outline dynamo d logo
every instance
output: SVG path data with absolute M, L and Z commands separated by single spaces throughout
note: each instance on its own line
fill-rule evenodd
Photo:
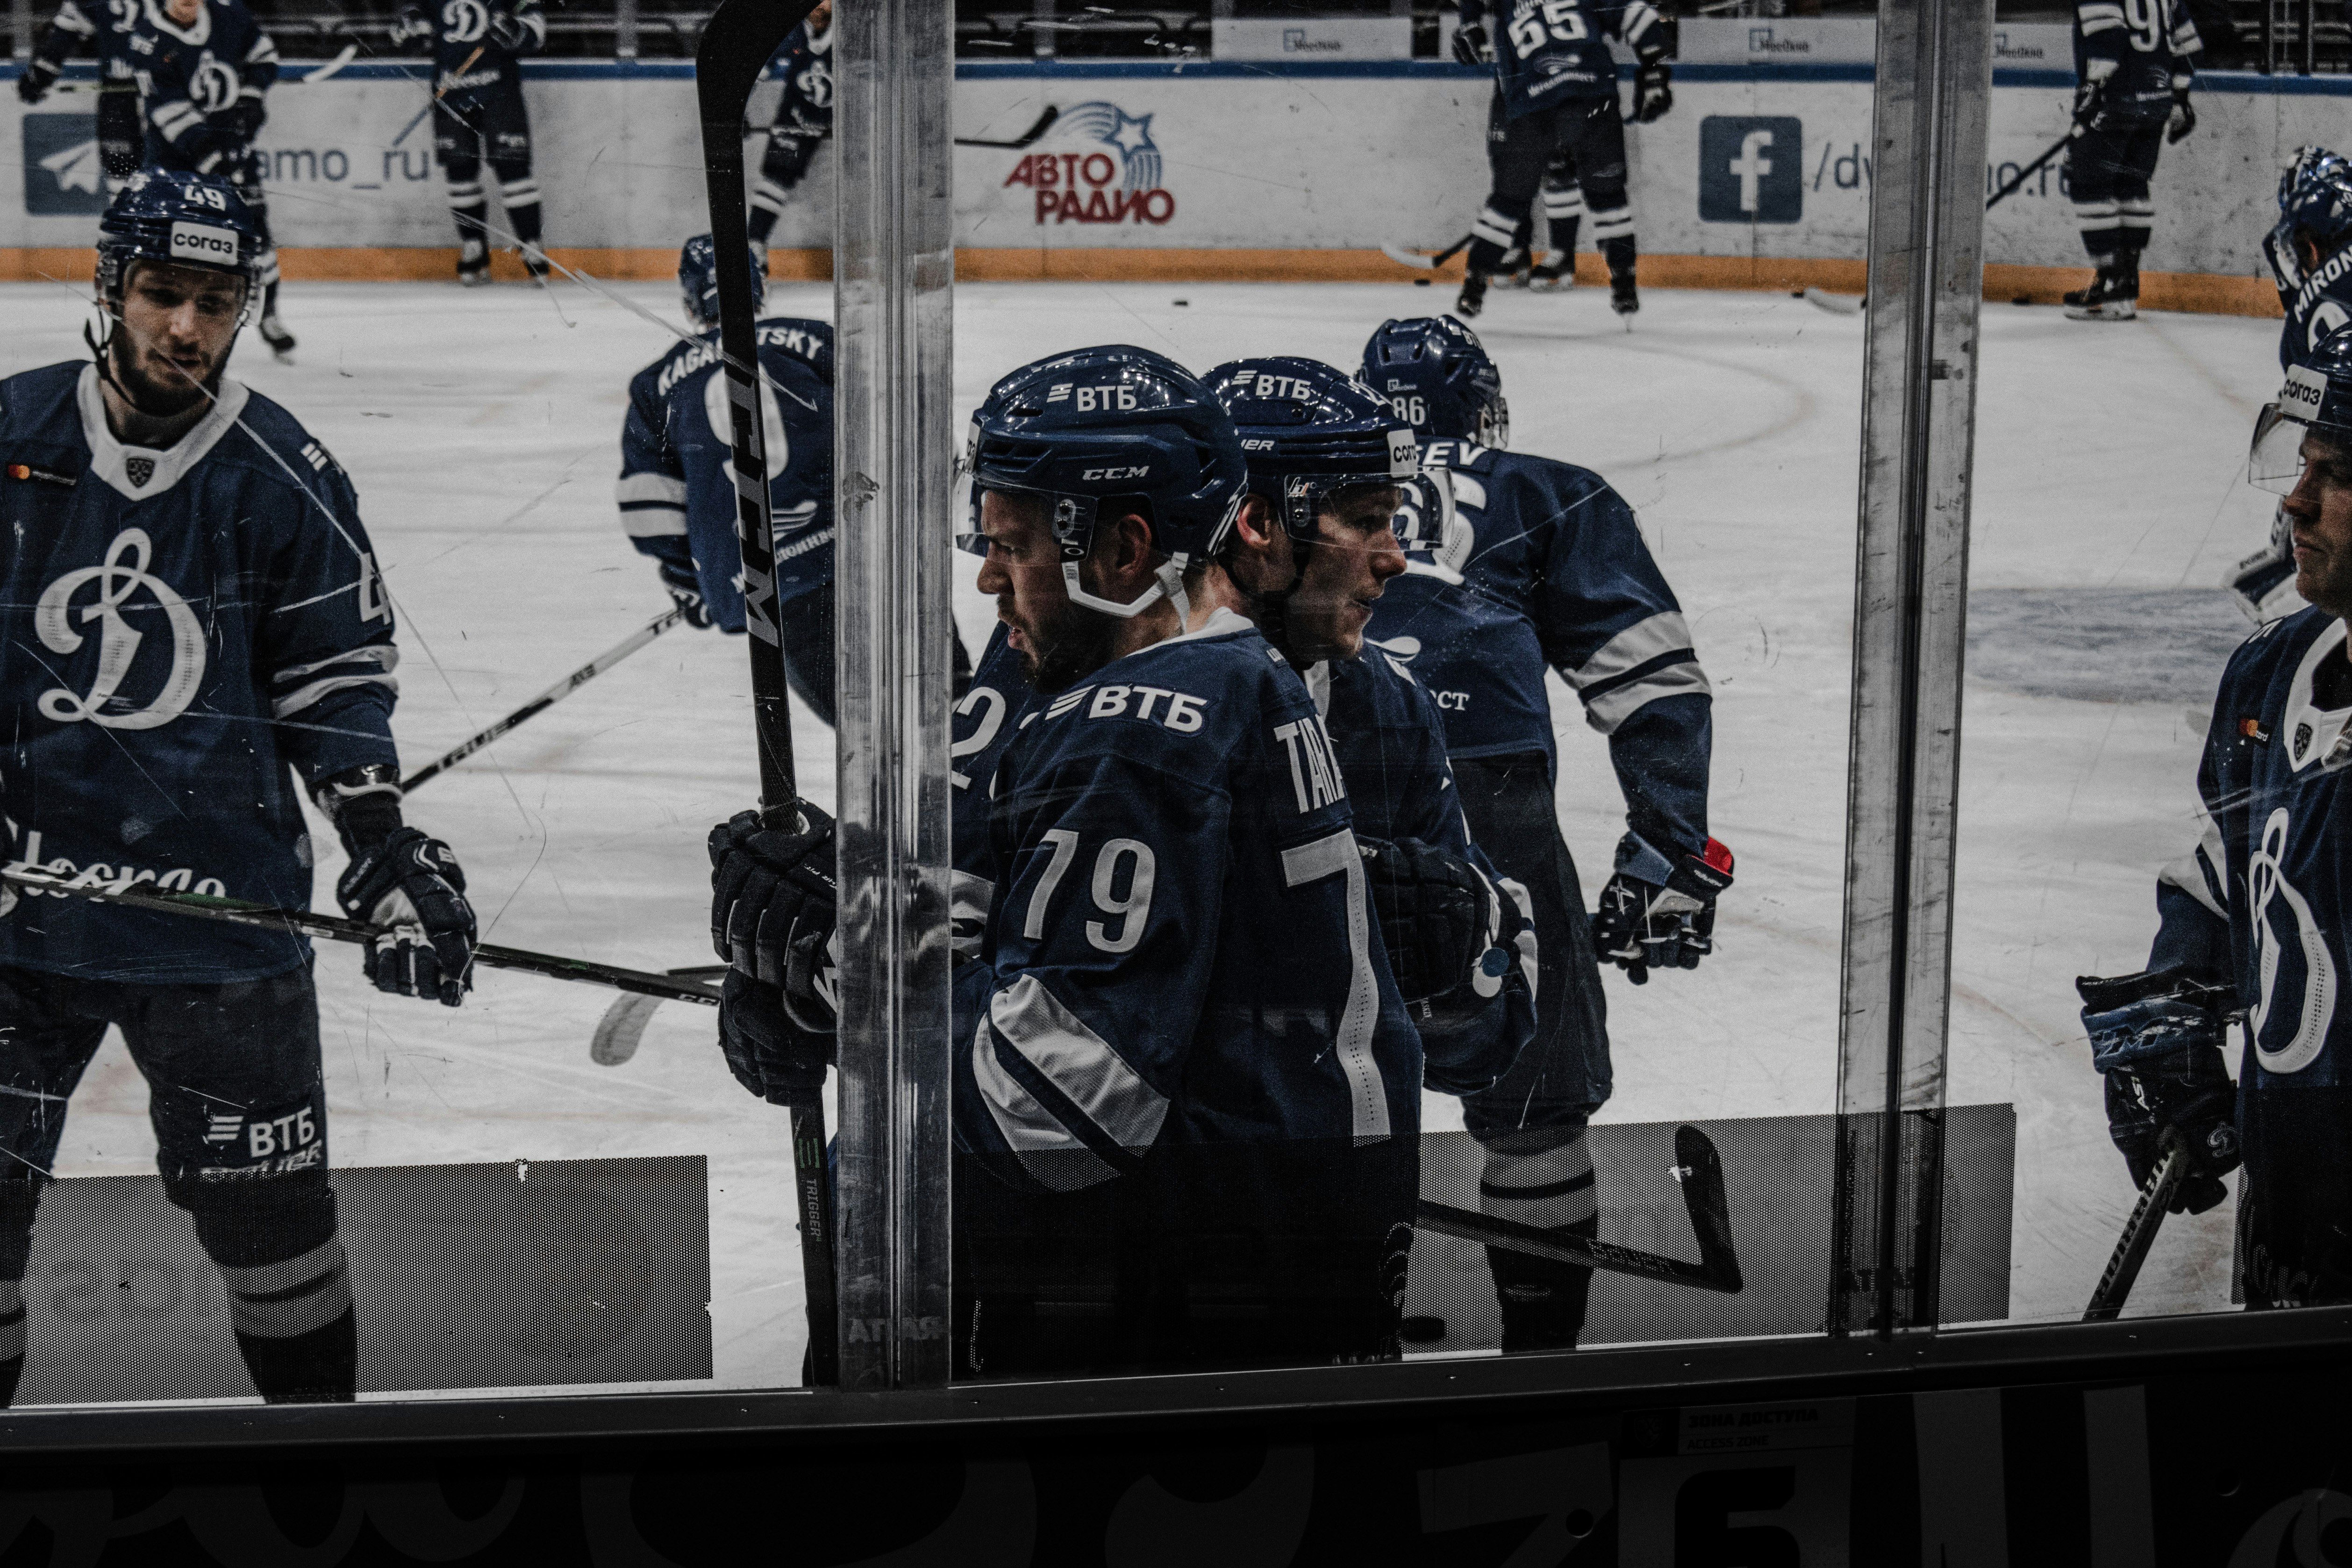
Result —
M 100 644 L 89 692 L 80 694 L 65 686 L 41 693 L 37 704 L 43 716 L 58 723 L 89 721 L 101 728 L 142 731 L 169 724 L 185 711 L 195 698 L 206 667 L 206 639 L 196 613 L 168 584 L 148 573 L 152 546 L 149 534 L 133 526 L 117 534 L 103 564 L 68 572 L 51 582 L 37 599 L 33 620 L 40 642 L 54 653 L 69 656 L 80 651 L 88 638 L 76 626 L 99 625 Z M 169 668 L 157 690 L 141 705 L 125 697 L 120 689 L 137 663 L 146 635 L 133 626 L 125 606 L 152 621 L 149 605 L 162 609 L 170 634 Z M 86 586 L 96 588 L 95 601 L 76 607 L 77 597 Z M 133 602 L 142 593 L 148 604 Z
M 1098 100 L 1078 104 L 1060 114 L 1044 145 L 1054 150 L 1028 153 L 1003 180 L 1003 186 L 1026 185 L 1034 191 L 1034 223 L 1168 223 L 1176 211 L 1175 196 L 1161 185 L 1162 158 L 1150 131 L 1154 115 L 1130 116 L 1115 104 Z
M 107 197 L 94 116 L 70 113 L 26 113 L 22 119 L 24 211 L 33 216 L 96 216 L 105 211 Z

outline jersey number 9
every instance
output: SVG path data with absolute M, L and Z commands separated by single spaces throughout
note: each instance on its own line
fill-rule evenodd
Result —
M 2141 53 L 2155 53 L 2158 49 L 2165 35 L 2165 15 L 2168 8 L 2167 0 L 2124 0 L 2124 11 L 2132 47 Z

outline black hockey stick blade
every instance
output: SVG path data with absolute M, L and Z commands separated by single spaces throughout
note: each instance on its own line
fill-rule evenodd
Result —
M 394 931 L 356 921 L 213 896 L 156 889 L 148 885 L 79 885 L 29 867 L 11 866 L 0 869 L 0 879 L 17 888 L 99 902 L 303 934 L 356 944 L 393 942 Z M 474 949 L 474 963 L 483 967 L 514 970 L 562 980 L 599 985 L 663 1000 L 679 1000 L 716 1006 L 720 999 L 718 988 L 668 975 L 481 943 Z
M 2081 1321 L 2087 1322 L 2112 1321 L 2120 1314 L 2177 1190 L 2188 1173 L 2189 1151 L 2169 1128 L 2163 1140 L 2164 1155 L 2137 1200 Z
M 993 140 L 969 138 L 954 138 L 954 145 L 1008 150 L 1023 150 L 1035 144 L 1058 120 L 1058 107 L 1049 105 L 1033 125 L 1019 137 L 1010 140 Z
M 1387 258 L 1402 265 L 1422 269 L 1433 269 L 1442 266 L 1471 243 L 1474 235 L 1466 234 L 1442 251 L 1431 252 L 1384 241 L 1379 247 Z
M 774 581 L 775 561 L 763 429 L 758 390 L 759 364 L 746 207 L 743 120 L 751 89 L 781 42 L 814 9 L 815 0 L 723 0 L 706 25 L 697 51 L 696 81 L 720 316 L 720 344 L 731 417 L 731 452 L 762 809 L 774 827 L 796 827 L 794 766 Z M 838 1384 L 838 1314 L 824 1115 L 821 1100 L 813 1097 L 790 1108 L 808 1321 L 810 1380 L 821 1387 Z
M 1989 212 L 2023 186 L 2025 183 L 2047 164 L 2082 133 L 2083 126 L 2079 121 L 2070 127 L 2069 132 L 2022 169 L 2010 181 L 2002 185 L 1987 202 L 1985 210 Z
M 624 1065 L 636 1055 L 645 1029 L 663 998 L 626 993 L 614 1000 L 599 1022 L 591 1040 L 591 1060 L 599 1066 L 614 1067 Z M 668 970 L 672 977 L 716 982 L 727 975 L 728 965 L 710 965 Z
M 1595 1270 L 1627 1274 L 1725 1294 L 1738 1294 L 1745 1288 L 1730 1237 L 1719 1161 L 1711 1142 L 1699 1130 L 1686 1125 L 1676 1130 L 1677 1176 L 1701 1257 L 1696 1264 L 1423 1200 L 1417 1205 L 1416 1228 Z
M 683 621 L 684 609 L 673 607 L 521 706 L 401 782 L 404 795 L 524 723 Z

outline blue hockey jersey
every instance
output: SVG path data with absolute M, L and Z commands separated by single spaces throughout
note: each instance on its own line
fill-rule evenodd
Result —
M 1614 98 L 1618 93 L 1616 63 L 1606 40 L 1615 37 L 1640 56 L 1664 49 L 1664 38 L 1658 14 L 1646 0 L 1495 0 L 1496 24 L 1493 40 L 1496 76 L 1506 119 L 1512 119 L 1574 99 Z M 1489 8 L 1488 0 L 1461 0 L 1460 17 L 1465 26 L 1482 23 Z
M 1555 752 L 1544 669 L 1556 667 L 1582 702 L 1589 724 L 1607 737 L 1633 828 L 1652 843 L 1702 853 L 1707 838 L 1706 797 L 1711 746 L 1711 692 L 1677 603 L 1649 552 L 1630 508 L 1596 473 L 1557 461 L 1444 439 L 1423 447 L 1423 465 L 1445 470 L 1457 509 L 1453 532 L 1439 549 L 1412 552 L 1406 574 L 1389 582 L 1367 628 L 1370 644 L 1407 665 L 1444 714 L 1450 754 L 1459 758 Z
M 2240 1211 L 2248 1299 L 2262 1305 L 2352 1300 L 2352 1009 L 2340 1005 L 2347 976 L 2352 974 L 2352 840 L 2342 829 L 2352 810 L 2352 704 L 2324 710 L 2315 699 L 2315 681 L 2352 690 L 2352 672 L 2344 668 L 2345 623 L 2309 607 L 2258 631 L 2231 657 L 2219 690 L 2197 780 L 2207 819 L 2200 846 L 2158 879 L 2160 924 L 2149 967 L 2182 965 L 2216 982 L 2231 981 L 2246 1015 L 2239 1105 L 2247 1173 Z
M 434 60 L 434 90 L 436 100 L 457 99 L 458 105 L 488 89 L 520 82 L 520 58 L 538 52 L 544 45 L 547 26 L 540 0 L 424 0 L 404 6 L 392 26 L 389 41 L 395 47 L 427 51 Z M 512 18 L 504 27 L 492 26 L 501 15 Z
M 2093 61 L 2113 61 L 2116 67 L 2102 91 L 2102 112 L 2110 119 L 2137 122 L 2164 120 L 2171 112 L 2175 82 L 2184 87 L 2192 79 L 2194 56 L 2203 46 L 2193 20 L 2180 0 L 2083 0 L 2077 5 L 2072 40 L 2077 81 L 2090 79 Z
M 1021 656 L 1010 645 L 1007 626 L 999 621 L 965 691 L 951 710 L 950 767 L 953 941 L 959 958 L 978 954 L 995 879 L 991 837 L 991 805 L 999 761 L 1038 699 L 1021 670 Z
M 126 447 L 108 430 L 94 365 L 67 363 L 0 381 L 0 523 L 14 544 L 0 559 L 0 787 L 10 858 L 89 884 L 142 882 L 299 909 L 310 906 L 313 854 L 289 763 L 309 784 L 365 763 L 397 764 L 388 724 L 396 692 L 393 616 L 348 479 L 328 452 L 272 401 L 225 379 L 215 409 L 169 449 Z M 306 962 L 308 942 L 290 934 L 37 895 L 0 921 L 0 964 L 107 980 L 208 984 L 271 975 Z
M 1304 1237 L 1349 1284 L 1339 1295 L 1388 1300 L 1383 1269 L 1401 1275 L 1415 1196 L 1422 1052 L 1374 930 L 1344 781 L 1312 700 L 1296 674 L 1247 622 L 1221 610 L 1201 630 L 1129 655 L 1033 709 L 1001 757 L 989 825 L 995 880 L 979 953 L 955 973 L 955 1127 L 959 1146 L 1045 1200 L 1130 1179 L 1155 1196 L 1160 1236 L 1207 1229 L 1259 1238 Z M 1293 1267 L 1287 1256 L 1265 1253 L 1243 1266 L 1261 1278 Z
M 142 0 L 93 0 L 86 9 L 78 0 L 61 0 L 48 31 L 33 51 L 36 57 L 60 67 L 78 47 L 88 47 L 97 60 L 101 79 L 110 83 L 130 83 L 135 79 L 131 40 L 138 35 Z
M 622 462 L 615 494 L 624 526 L 636 550 L 669 566 L 696 572 L 713 622 L 730 633 L 744 629 L 731 460 L 731 415 L 716 328 L 696 339 L 681 342 L 634 377 L 621 440 Z M 834 580 L 832 328 L 822 321 L 777 317 L 759 322 L 760 359 L 765 380 L 762 401 L 780 605 Z
M 783 85 L 773 124 L 803 133 L 829 133 L 833 120 L 833 83 L 831 70 L 831 51 L 835 33 L 832 27 L 813 38 L 804 22 L 789 34 L 771 60 L 765 74 L 781 80 Z
M 2319 264 L 2308 276 L 2298 276 L 2291 289 L 2282 286 L 2282 301 L 2285 310 L 2279 348 L 2282 370 L 2306 361 L 2328 334 L 2352 322 L 2352 244 L 2347 244 Z
M 277 79 L 279 60 L 274 43 L 242 0 L 205 0 L 194 25 L 182 29 L 154 0 L 143 0 L 138 34 L 129 43 L 146 117 L 146 162 L 168 168 L 209 172 L 208 156 L 239 150 L 247 141 L 245 130 L 223 118 L 241 106 L 257 115 L 264 93 Z

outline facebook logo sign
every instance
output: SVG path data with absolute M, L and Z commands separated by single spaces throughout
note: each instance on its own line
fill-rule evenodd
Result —
M 1699 138 L 1699 216 L 1702 221 L 1741 223 L 1796 223 L 1801 216 L 1803 184 L 1801 121 L 1794 117 L 1715 116 L 1701 120 Z

